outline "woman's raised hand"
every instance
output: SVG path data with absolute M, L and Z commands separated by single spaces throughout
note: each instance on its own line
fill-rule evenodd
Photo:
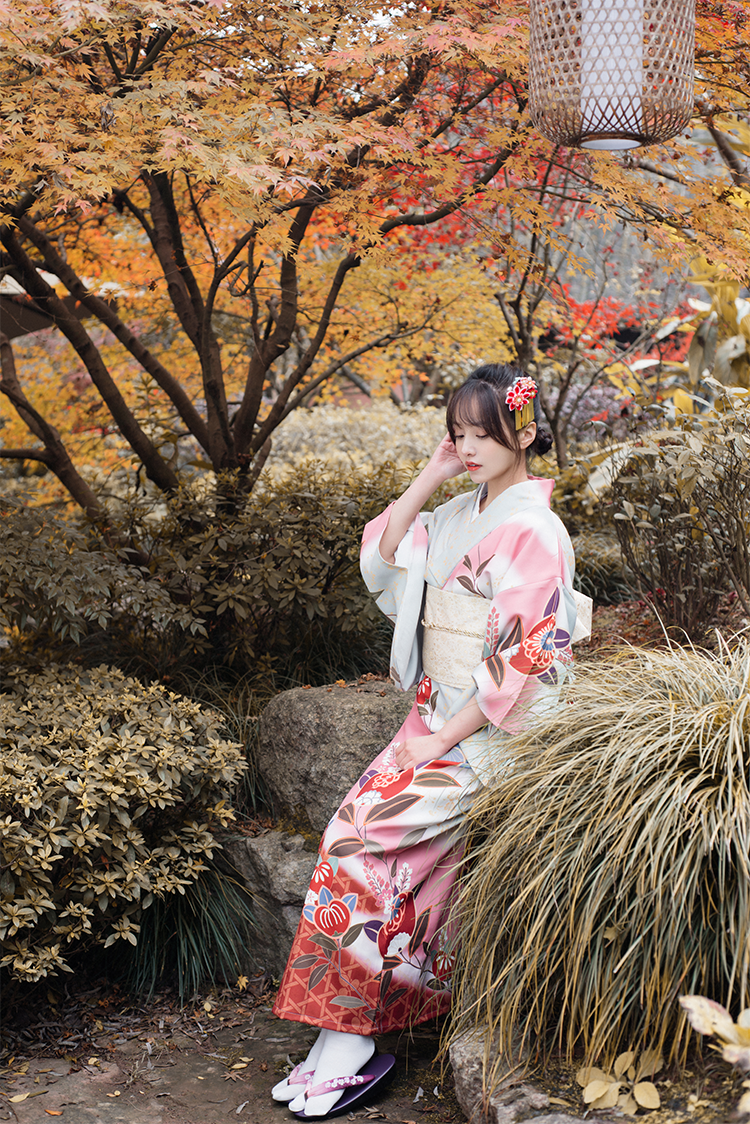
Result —
M 381 537 L 380 546 L 381 557 L 386 563 L 393 564 L 395 560 L 395 551 L 415 517 L 441 484 L 453 477 L 465 471 L 465 467 L 458 456 L 450 437 L 447 433 L 432 455 L 429 462 L 398 500 L 392 505 L 387 526 Z
M 442 478 L 441 483 L 466 471 L 464 464 L 459 458 L 450 435 L 446 434 L 434 451 L 425 471 L 433 472 Z

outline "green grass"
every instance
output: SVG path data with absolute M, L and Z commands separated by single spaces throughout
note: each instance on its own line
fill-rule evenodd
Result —
M 254 921 L 251 896 L 227 860 L 216 853 L 207 868 L 182 894 L 176 892 L 155 901 L 143 912 L 137 946 L 120 944 L 119 949 L 103 954 L 108 974 L 140 997 L 150 998 L 158 986 L 175 986 L 182 1006 L 203 988 L 221 979 L 226 985 L 234 985 L 247 963 L 248 938 Z

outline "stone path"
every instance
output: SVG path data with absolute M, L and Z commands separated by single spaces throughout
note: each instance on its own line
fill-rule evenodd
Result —
M 287 1108 L 270 1100 L 269 1089 L 282 1075 L 290 1055 L 296 1061 L 314 1039 L 315 1030 L 273 1018 L 269 1006 L 258 1006 L 240 1025 L 186 1034 L 179 1031 L 102 1037 L 76 1061 L 51 1056 L 10 1065 L 0 1081 L 0 1121 L 14 1121 L 18 1124 L 46 1124 L 59 1117 L 63 1124 L 228 1124 L 285 1124 L 294 1120 Z M 397 1076 L 388 1088 L 354 1113 L 353 1119 L 383 1121 L 393 1124 L 458 1124 L 465 1119 L 452 1092 L 450 1073 L 445 1083 L 435 1060 L 439 1045 L 436 1030 L 416 1028 L 414 1034 L 379 1038 L 380 1050 L 396 1053 L 399 1061 Z
M 175 1029 L 168 1026 L 169 1016 L 154 1018 L 148 1026 L 129 1030 L 130 1023 L 109 1017 L 105 1031 L 78 1045 L 76 1055 L 40 1056 L 11 1058 L 0 1076 L 0 1120 L 23 1124 L 47 1124 L 58 1117 L 62 1124 L 289 1124 L 294 1120 L 286 1106 L 272 1102 L 268 1092 L 292 1061 L 299 1061 L 314 1040 L 316 1029 L 274 1018 L 269 1003 L 261 1001 L 254 1008 L 219 1016 L 220 1006 L 186 1022 L 181 1016 Z M 475 1050 L 465 1045 L 460 1061 L 459 1101 L 451 1067 L 440 1068 L 438 1028 L 431 1024 L 406 1033 L 378 1037 L 379 1050 L 395 1054 L 398 1062 L 392 1082 L 341 1119 L 351 1121 L 381 1121 L 385 1124 L 464 1124 L 481 1097 L 481 1072 Z M 488 1124 L 511 1124 L 536 1118 L 538 1124 L 578 1124 L 577 1118 L 558 1114 L 545 1093 L 518 1078 L 491 1099 Z
M 294 1124 L 289 1109 L 270 1100 L 269 1089 L 283 1075 L 290 1059 L 300 1060 L 315 1037 L 316 1030 L 274 1018 L 266 997 L 253 1004 L 216 999 L 196 1011 L 169 1015 L 167 1007 L 136 1009 L 135 1016 L 119 1016 L 110 1010 L 93 1023 L 103 1031 L 77 1039 L 74 1053 L 65 1053 L 64 1036 L 56 1050 L 41 1048 L 34 1034 L 25 1036 L 26 1045 L 0 1069 L 0 1122 L 47 1124 L 54 1119 L 70 1124 Z M 432 1025 L 417 1027 L 413 1033 L 379 1037 L 380 1050 L 396 1054 L 398 1061 L 394 1081 L 341 1120 L 393 1124 L 482 1124 L 582 1124 L 583 1108 L 579 1090 L 560 1073 L 544 1083 L 552 1091 L 544 1092 L 535 1078 L 513 1077 L 480 1106 L 483 1094 L 479 1048 L 469 1040 L 460 1042 L 450 1051 L 457 1075 L 455 1082 L 450 1066 L 440 1070 L 438 1029 Z M 652 1116 L 656 1124 L 726 1124 L 742 1091 L 726 1065 L 711 1057 L 711 1066 L 700 1074 L 687 1070 L 683 1089 L 668 1081 L 662 1088 L 663 1108 Z M 604 1119 L 589 1113 L 585 1124 L 604 1124 Z M 611 1112 L 602 1114 L 609 1124 L 614 1124 Z M 38 1026 L 51 1025 L 43 1015 Z

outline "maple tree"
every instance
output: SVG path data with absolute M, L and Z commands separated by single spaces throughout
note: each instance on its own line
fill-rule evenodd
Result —
M 492 249 L 521 270 L 529 247 L 509 230 L 506 215 L 582 269 L 554 218 L 556 203 L 543 189 L 540 167 L 569 164 L 528 126 L 525 114 L 526 3 L 473 0 L 457 9 L 441 0 L 428 0 L 384 13 L 377 5 L 205 2 L 149 0 L 1 0 L 0 74 L 3 84 L 0 268 L 46 317 L 76 356 L 64 394 L 51 381 L 49 359 L 16 369 L 11 343 L 2 341 L 2 390 L 38 443 L 4 443 L 0 457 L 43 461 L 93 518 L 102 516 L 101 500 L 79 470 L 80 458 L 109 438 L 124 442 L 158 490 L 174 493 L 186 463 L 233 475 L 230 490 L 249 491 L 263 466 L 273 431 L 293 409 L 342 371 L 374 369 L 374 355 L 385 348 L 435 372 L 433 331 L 446 330 L 445 278 L 467 270 L 467 251 Z M 563 190 L 598 222 L 625 220 L 639 226 L 668 263 L 682 266 L 698 253 L 717 254 L 739 275 L 747 258 L 747 212 L 736 168 L 717 183 L 693 164 L 697 145 L 684 138 L 642 158 L 593 154 L 576 162 Z M 746 14 L 741 4 L 699 1 L 699 90 L 708 126 L 719 132 L 750 104 Z M 444 262 L 431 289 L 424 236 L 439 231 Z
M 214 470 L 236 470 L 247 490 L 261 469 L 272 430 L 306 395 L 361 353 L 416 332 L 426 320 L 378 325 L 347 345 L 347 324 L 331 325 L 344 283 L 365 258 L 382 261 L 384 241 L 405 226 L 435 223 L 491 182 L 515 143 L 519 111 L 510 73 L 490 71 L 490 52 L 519 25 L 513 17 L 492 20 L 489 5 L 475 4 L 442 20 L 438 4 L 378 23 L 376 6 L 349 12 L 341 5 L 233 4 L 35 3 L 9 4 L 2 63 L 8 97 L 3 112 L 8 131 L 2 192 L 4 269 L 67 338 L 116 426 L 158 489 L 175 491 L 179 475 L 138 416 L 131 387 L 120 387 L 89 325 L 65 308 L 50 274 L 111 334 L 168 402 Z M 4 456 L 40 455 L 93 516 L 99 511 L 96 497 L 66 456 L 62 438 L 26 396 L 5 343 L 2 388 L 44 448 L 3 450 Z M 117 288 L 119 306 L 148 303 L 180 331 L 170 366 L 101 293 L 108 282 Z M 225 371 L 221 348 L 233 318 L 244 338 L 245 371 Z M 463 124 L 474 108 L 501 90 L 495 123 L 485 122 L 479 142 Z M 316 257 L 314 232 L 329 218 L 329 251 Z M 299 293 L 312 271 L 315 289 L 301 318 Z M 410 179 L 418 168 L 424 189 L 415 209 Z M 272 368 L 277 385 L 264 401 Z

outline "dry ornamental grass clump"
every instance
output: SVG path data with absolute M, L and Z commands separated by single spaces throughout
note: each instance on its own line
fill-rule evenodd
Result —
M 559 1045 L 568 1054 L 609 1062 L 622 1050 L 649 1049 L 673 1059 L 684 1055 L 688 1038 L 676 997 L 685 992 L 720 995 L 739 1008 L 748 1006 L 750 948 L 750 642 L 742 640 L 731 650 L 724 644 L 716 657 L 676 646 L 664 651 L 627 650 L 581 668 L 563 706 L 539 719 L 533 730 L 512 740 L 515 771 L 489 785 L 472 810 L 469 867 L 458 909 L 461 952 L 457 992 L 457 1033 L 476 1028 L 507 1055 L 522 1042 L 542 1053 Z

